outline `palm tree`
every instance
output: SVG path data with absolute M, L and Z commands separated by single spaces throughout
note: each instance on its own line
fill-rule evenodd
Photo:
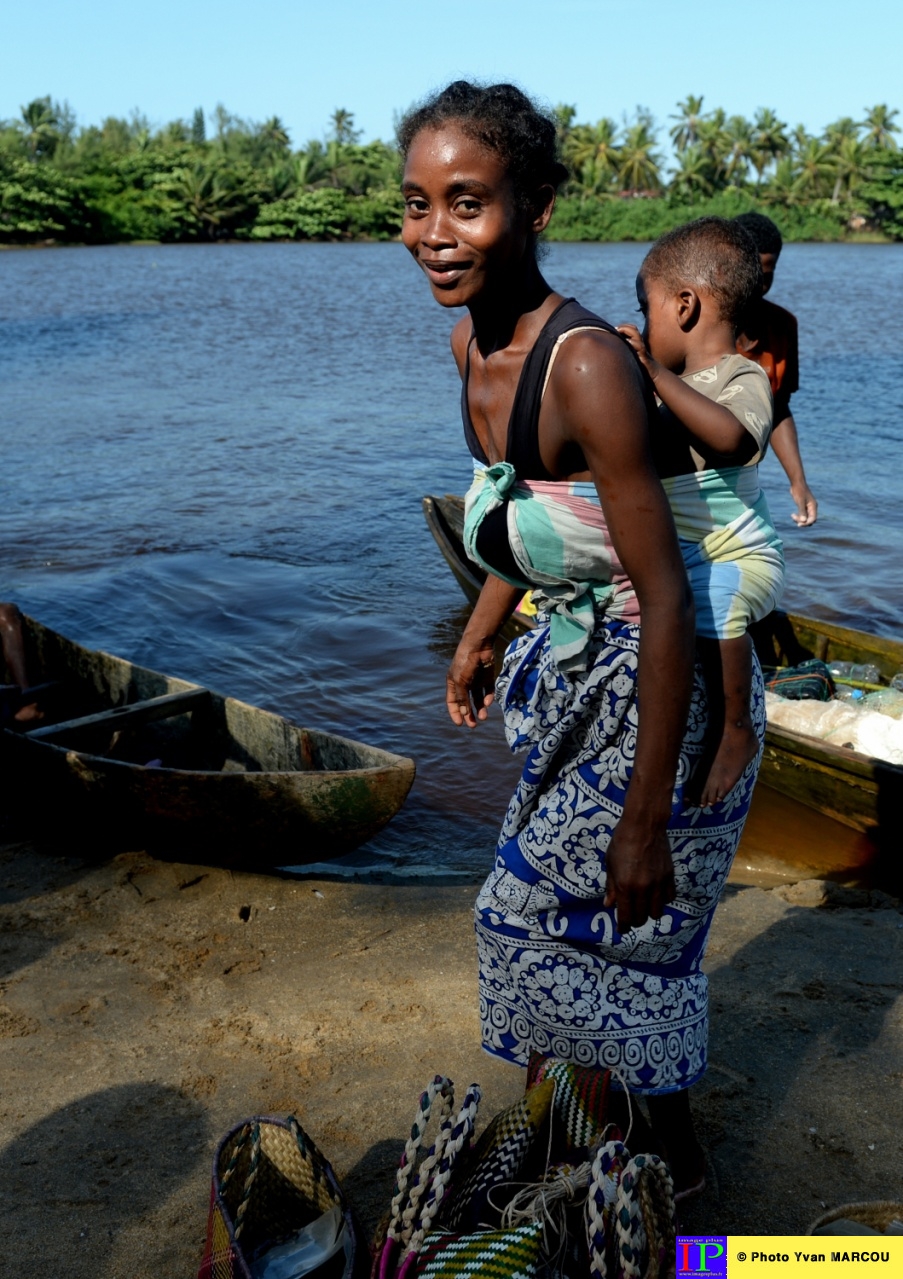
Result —
M 840 118 L 827 126 L 824 132 L 824 140 L 832 146 L 837 147 L 846 139 L 858 139 L 862 124 L 848 116 Z
M 751 161 L 752 141 L 752 126 L 743 116 L 734 115 L 725 124 L 725 138 L 727 147 L 723 160 L 724 173 L 729 185 L 739 185 L 745 178 Z
M 706 119 L 701 121 L 699 127 L 699 140 L 698 145 L 708 164 L 710 182 L 713 190 L 724 187 L 726 179 L 726 163 L 731 147 L 731 139 L 727 129 L 725 112 L 720 107 Z
M 274 115 L 257 128 L 256 133 L 257 139 L 263 144 L 265 151 L 284 151 L 288 149 L 290 142 L 288 132 L 279 117 Z
M 761 185 L 763 174 L 768 165 L 785 155 L 789 147 L 785 124 L 781 122 L 771 108 L 761 108 L 757 111 L 753 124 L 751 147 L 751 160 L 757 174 L 757 187 Z
M 796 184 L 801 195 L 808 198 L 819 198 L 827 195 L 827 188 L 836 171 L 836 158 L 830 147 L 817 139 L 810 138 L 803 149 L 795 156 Z
M 704 118 L 702 114 L 703 96 L 695 97 L 689 94 L 686 100 L 677 104 L 677 112 L 668 118 L 678 121 L 670 131 L 670 136 L 676 150 L 680 153 L 695 144 L 699 139 L 699 125 Z
M 571 130 L 564 153 L 566 161 L 577 176 L 576 183 L 584 194 L 595 194 L 609 186 L 618 169 L 621 157 L 617 141 L 618 128 L 615 122 L 608 118 L 602 118 L 595 126 L 578 125 Z
M 214 239 L 249 206 L 247 199 L 222 172 L 200 164 L 173 170 L 164 183 L 164 188 L 184 218 L 207 238 Z
M 331 140 L 341 145 L 356 143 L 360 137 L 360 130 L 354 129 L 354 114 L 343 108 L 335 108 L 330 121 L 331 127 Z
M 656 139 L 647 118 L 629 127 L 621 147 L 617 175 L 624 191 L 635 193 L 645 190 L 660 191 L 662 186 L 660 170 L 661 156 L 655 151 Z
M 800 188 L 798 175 L 790 156 L 785 156 L 778 160 L 773 173 L 769 181 L 761 192 L 762 202 L 767 205 L 780 205 L 786 207 L 796 206 L 804 202 Z
M 835 167 L 835 181 L 831 198 L 833 203 L 838 203 L 843 192 L 849 200 L 858 188 L 870 175 L 870 149 L 856 137 L 845 136 L 832 149 Z
M 569 136 L 576 114 L 576 106 L 569 104 L 559 104 L 552 109 L 552 117 L 555 122 L 559 146 L 563 152 L 566 148 Z
M 879 150 L 897 151 L 897 141 L 892 135 L 900 131 L 900 127 L 893 122 L 900 111 L 889 109 L 886 104 L 879 104 L 867 111 L 864 123 L 866 130 L 864 141 L 866 146 Z
M 686 148 L 680 153 L 678 166 L 671 181 L 671 188 L 674 192 L 691 198 L 708 196 L 713 193 L 715 186 L 710 159 L 699 143 Z
M 52 155 L 60 139 L 59 128 L 59 117 L 50 97 L 34 99 L 26 106 L 21 107 L 22 120 L 25 127 L 25 142 L 34 162 L 40 157 Z
M 795 153 L 799 154 L 806 150 L 809 145 L 813 140 L 813 135 L 809 134 L 804 125 L 800 123 L 791 131 L 790 144 L 792 149 Z

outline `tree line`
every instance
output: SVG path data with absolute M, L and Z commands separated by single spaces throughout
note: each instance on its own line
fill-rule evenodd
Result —
M 199 107 L 190 118 L 155 128 L 140 113 L 80 128 L 71 109 L 47 96 L 24 105 L 17 119 L 0 122 L 0 243 L 153 241 L 393 238 L 399 233 L 403 207 L 399 192 L 400 164 L 395 147 L 379 140 L 362 144 L 351 111 L 336 108 L 324 137 L 296 149 L 278 115 L 260 123 L 240 119 L 219 105 L 209 118 Z M 692 217 L 713 212 L 727 215 L 757 207 L 770 213 L 789 239 L 903 238 L 903 155 L 897 142 L 899 112 L 881 103 L 865 111 L 862 119 L 840 118 L 816 136 L 783 123 L 769 107 L 759 110 L 752 120 L 717 109 L 705 112 L 703 97 L 688 96 L 669 118 L 670 157 L 662 150 L 661 133 L 650 113 L 639 107 L 631 119 L 579 123 L 574 105 L 554 108 L 562 153 L 570 172 L 549 237 L 574 240 L 647 240 Z

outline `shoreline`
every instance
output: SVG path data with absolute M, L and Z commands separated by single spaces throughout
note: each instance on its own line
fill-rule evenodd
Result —
M 192 1274 L 201 1259 L 213 1147 L 229 1127 L 254 1113 L 294 1113 L 334 1165 L 369 1234 L 392 1195 L 394 1171 L 421 1089 L 434 1073 L 448 1073 L 462 1090 L 474 1079 L 484 1087 L 481 1124 L 521 1094 L 523 1072 L 480 1051 L 472 915 L 475 885 L 362 884 L 258 875 L 157 860 L 138 850 L 102 862 L 73 855 L 73 847 L 0 838 L 0 1054 L 4 1074 L 2 1172 L 11 1229 L 7 1250 L 13 1267 L 94 1279 Z M 696 1233 L 800 1233 L 825 1209 L 847 1201 L 892 1198 L 900 1176 L 899 1130 L 903 1122 L 903 1003 L 898 980 L 903 952 L 903 911 L 888 895 L 805 881 L 769 889 L 729 883 L 714 922 L 708 956 L 712 1018 L 709 1073 L 693 1095 L 709 1166 L 709 1191 L 681 1214 L 684 1228 Z
M 51 239 L 34 242 L 12 243 L 0 242 L 0 251 L 116 247 L 156 247 L 183 246 L 206 247 L 245 245 L 259 246 L 292 244 L 299 245 L 324 244 L 401 244 L 400 236 L 385 238 L 358 236 L 359 237 L 297 239 L 285 238 L 258 239 L 235 237 L 224 237 L 213 240 L 154 240 L 58 241 Z M 792 244 L 894 246 L 902 242 L 875 232 L 853 232 L 848 237 L 836 238 L 785 240 L 785 246 Z M 543 240 L 549 244 L 613 245 L 618 244 L 651 244 L 652 240 L 640 238 L 610 239 L 586 239 L 550 236 L 546 234 Z

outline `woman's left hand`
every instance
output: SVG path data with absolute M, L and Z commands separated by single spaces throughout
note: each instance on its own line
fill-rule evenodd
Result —
M 451 719 L 457 726 L 464 725 L 474 729 L 478 720 L 486 720 L 488 709 L 494 699 L 495 671 L 494 644 L 490 642 L 475 646 L 470 643 L 466 634 L 458 647 L 447 674 L 446 685 L 446 705 Z

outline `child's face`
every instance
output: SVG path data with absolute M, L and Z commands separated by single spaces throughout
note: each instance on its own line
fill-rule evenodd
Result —
M 676 371 L 682 370 L 686 357 L 686 336 L 678 321 L 677 297 L 659 279 L 645 279 L 641 273 L 636 279 L 636 289 L 639 305 L 645 319 L 643 336 L 649 351 L 653 358 L 666 368 Z
M 761 265 L 763 277 L 763 287 L 762 294 L 763 296 L 768 293 L 772 285 L 779 254 L 774 253 L 760 253 L 759 257 Z

